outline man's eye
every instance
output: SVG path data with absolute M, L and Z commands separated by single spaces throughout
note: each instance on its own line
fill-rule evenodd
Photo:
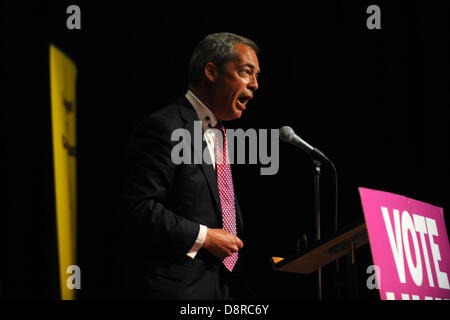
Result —
M 251 72 L 249 71 L 251 70 L 245 69 L 243 70 L 242 71 L 242 72 L 250 75 Z

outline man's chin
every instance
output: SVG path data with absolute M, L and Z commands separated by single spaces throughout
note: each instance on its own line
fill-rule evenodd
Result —
M 239 110 L 235 110 L 233 114 L 233 118 L 230 120 L 235 120 L 241 118 L 243 112 Z
M 243 110 L 241 110 L 235 106 L 234 105 L 231 109 L 229 105 L 227 109 L 227 112 L 221 113 L 220 114 L 218 113 L 216 114 L 217 118 L 223 121 L 230 121 L 235 120 L 241 118 L 242 114 L 243 114 Z
M 243 112 L 239 110 L 233 109 L 232 112 L 230 112 L 227 114 L 223 116 L 222 116 L 220 120 L 226 121 L 230 121 L 238 119 L 241 117 Z
M 233 111 L 233 115 L 234 119 L 239 119 L 242 115 L 245 109 L 244 110 L 240 108 L 236 107 L 235 107 L 231 110 Z

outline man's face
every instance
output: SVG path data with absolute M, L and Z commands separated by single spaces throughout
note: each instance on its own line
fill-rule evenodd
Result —
M 219 70 L 217 76 L 212 84 L 212 100 L 214 108 L 213 112 L 219 120 L 231 120 L 240 118 L 248 103 L 253 98 L 253 94 L 258 88 L 258 84 L 257 80 L 260 70 L 257 56 L 254 50 L 250 47 L 238 42 L 235 46 L 236 58 L 225 64 L 222 70 Z

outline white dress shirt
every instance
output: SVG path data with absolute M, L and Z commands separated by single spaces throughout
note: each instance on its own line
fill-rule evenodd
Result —
M 205 140 L 207 144 L 212 162 L 215 169 L 215 152 L 214 148 L 215 140 L 215 130 L 207 130 L 214 127 L 215 127 L 218 121 L 214 114 L 199 99 L 189 90 L 188 90 L 185 96 L 192 105 L 196 112 L 199 118 L 202 122 L 202 126 Z M 207 233 L 207 227 L 201 224 L 200 225 L 200 229 L 196 240 L 192 248 L 187 254 L 188 257 L 194 259 L 198 251 L 203 245 L 205 241 Z

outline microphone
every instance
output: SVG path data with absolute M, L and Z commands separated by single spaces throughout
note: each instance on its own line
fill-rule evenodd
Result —
M 325 161 L 330 164 L 333 169 L 334 174 L 335 190 L 335 231 L 339 230 L 338 229 L 338 187 L 337 172 L 336 168 L 331 160 L 326 157 L 321 151 L 315 148 L 306 142 L 297 135 L 291 127 L 287 126 L 283 126 L 280 130 L 280 134 L 279 136 L 281 140 L 291 144 L 303 150 L 310 155 L 316 160 L 320 159 Z M 318 176 L 316 172 L 316 177 L 317 181 L 316 183 L 318 189 Z M 316 192 L 317 199 L 319 191 L 317 189 Z M 320 226 L 318 233 L 320 239 Z M 319 215 L 319 222 L 320 220 L 320 213 L 316 213 Z M 320 161 L 319 164 L 320 169 Z
M 281 140 L 291 144 L 301 149 L 316 159 L 321 159 L 331 163 L 331 161 L 318 149 L 313 147 L 298 136 L 291 127 L 287 126 L 283 126 L 280 130 L 280 138 Z

